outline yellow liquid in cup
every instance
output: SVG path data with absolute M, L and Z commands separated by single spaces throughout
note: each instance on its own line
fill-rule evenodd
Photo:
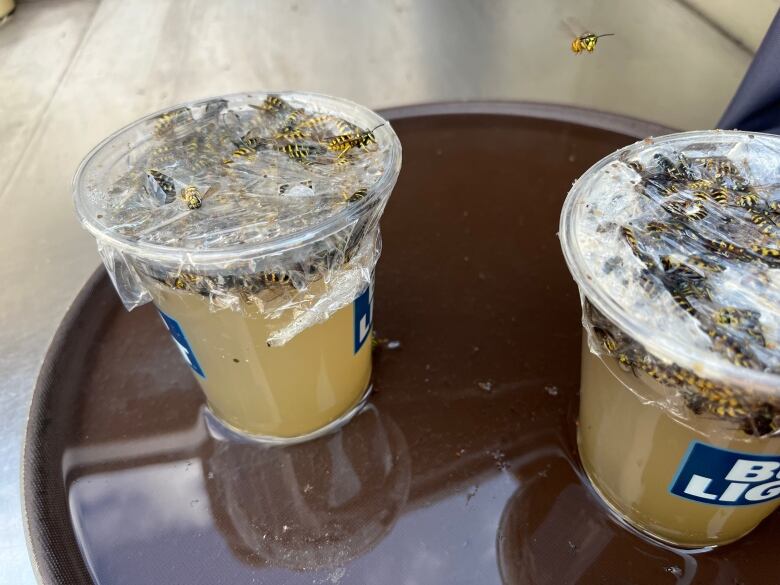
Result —
M 654 402 L 668 399 L 670 391 L 641 372 L 637 378 L 632 372 L 622 370 L 614 358 L 593 356 L 585 341 L 583 345 L 578 439 L 580 455 L 585 471 L 598 492 L 619 515 L 640 530 L 668 543 L 688 548 L 695 548 L 727 543 L 738 539 L 750 531 L 780 504 L 778 500 L 741 506 L 714 505 L 687 500 L 669 492 L 670 487 L 692 441 L 696 440 L 715 447 L 756 454 L 780 454 L 780 438 L 760 438 L 747 435 L 727 421 L 697 415 L 687 410 L 685 420 L 674 418 L 666 409 Z
M 337 311 L 326 321 L 304 330 L 282 346 L 268 348 L 267 341 L 270 333 L 289 323 L 289 319 L 267 319 L 253 306 L 244 306 L 246 314 L 229 309 L 210 311 L 208 297 L 155 284 L 149 286 L 156 307 L 178 322 L 205 376 L 194 374 L 205 394 L 212 412 L 230 427 L 252 435 L 280 438 L 294 438 L 314 432 L 345 415 L 362 400 L 368 386 L 371 373 L 371 335 L 366 338 L 358 352 L 354 352 L 354 305 L 350 304 Z

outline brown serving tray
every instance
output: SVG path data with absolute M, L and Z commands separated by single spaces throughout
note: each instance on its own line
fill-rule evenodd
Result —
M 404 167 L 382 223 L 385 249 L 376 274 L 376 325 L 378 336 L 400 342 L 400 348 L 380 347 L 375 352 L 374 394 L 369 408 L 341 431 L 302 445 L 272 448 L 214 440 L 202 420 L 202 395 L 152 307 L 125 312 L 102 269 L 93 276 L 69 311 L 46 358 L 33 398 L 23 464 L 24 503 L 33 562 L 43 583 L 116 585 L 315 584 L 649 584 L 762 584 L 776 581 L 774 552 L 780 521 L 776 514 L 740 542 L 706 554 L 689 555 L 656 546 L 614 523 L 580 478 L 574 442 L 580 345 L 580 309 L 577 291 L 565 268 L 556 234 L 560 207 L 571 182 L 599 158 L 639 137 L 665 132 L 663 128 L 616 116 L 551 105 L 511 103 L 465 103 L 409 107 L 386 112 L 404 144 Z

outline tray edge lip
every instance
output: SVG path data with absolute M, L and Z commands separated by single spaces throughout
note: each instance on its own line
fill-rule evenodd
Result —
M 45 585 L 56 583 L 50 562 L 40 563 L 41 556 L 45 558 L 45 550 L 38 550 L 41 544 L 34 540 L 30 517 L 31 500 L 28 495 L 30 491 L 27 486 L 31 480 L 33 463 L 29 458 L 28 447 L 33 430 L 31 423 L 33 413 L 38 412 L 48 398 L 48 391 L 43 379 L 52 371 L 76 320 L 92 296 L 93 291 L 102 285 L 109 277 L 101 263 L 89 277 L 69 306 L 49 343 L 40 367 L 37 372 L 25 423 L 24 440 L 22 446 L 20 474 L 21 504 L 21 514 L 26 545 L 33 573 L 38 583 Z M 82 559 L 86 571 L 86 563 L 82 557 Z
M 650 136 L 658 136 L 678 132 L 679 129 L 643 119 L 593 108 L 550 102 L 519 100 L 452 100 L 427 102 L 416 104 L 386 107 L 378 110 L 381 115 L 391 121 L 418 117 L 466 114 L 479 115 L 503 115 L 541 119 L 572 123 L 626 135 L 640 139 Z
M 525 117 L 571 123 L 625 135 L 639 139 L 646 137 L 672 133 L 675 129 L 656 123 L 625 115 L 595 109 L 550 102 L 503 100 L 448 100 L 380 108 L 378 113 L 391 121 L 422 117 L 453 115 L 487 115 Z M 40 410 L 48 395 L 44 382 L 45 375 L 54 370 L 54 366 L 76 319 L 88 303 L 94 291 L 109 277 L 101 264 L 89 277 L 68 308 L 49 343 L 40 366 L 37 371 L 26 418 L 20 465 L 21 515 L 26 545 L 33 573 L 38 583 L 45 585 L 56 583 L 51 563 L 46 560 L 45 550 L 39 550 L 40 544 L 33 541 L 30 510 L 31 501 L 28 495 L 32 464 L 29 460 L 28 445 L 33 431 L 31 426 L 32 414 Z M 79 555 L 87 574 L 86 561 Z

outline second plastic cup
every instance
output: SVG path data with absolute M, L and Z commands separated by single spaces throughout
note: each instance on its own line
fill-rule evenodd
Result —
M 778 506 L 780 495 L 780 354 L 777 349 L 780 297 L 776 231 L 758 220 L 772 213 L 777 202 L 765 186 L 773 182 L 773 171 L 780 163 L 780 137 L 715 131 L 686 133 L 649 139 L 624 148 L 596 164 L 575 183 L 563 207 L 560 230 L 563 253 L 582 296 L 585 333 L 583 342 L 578 439 L 582 465 L 595 490 L 618 516 L 636 529 L 667 543 L 689 549 L 729 543 L 745 535 Z
M 204 391 L 211 411 L 226 428 L 261 440 L 281 442 L 310 438 L 341 424 L 358 410 L 370 390 L 374 268 L 381 248 L 378 222 L 400 170 L 400 142 L 387 122 L 369 110 L 345 100 L 315 94 L 283 93 L 233 95 L 181 105 L 146 117 L 114 134 L 94 149 L 83 162 L 73 184 L 77 211 L 85 227 L 96 237 L 101 256 L 125 305 L 131 309 L 151 299 L 174 341 Z

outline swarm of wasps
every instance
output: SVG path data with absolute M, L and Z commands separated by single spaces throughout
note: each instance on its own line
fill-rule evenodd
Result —
M 747 389 L 731 388 L 700 376 L 689 370 L 672 363 L 662 361 L 656 358 L 617 327 L 591 304 L 586 301 L 584 305 L 584 315 L 595 341 L 599 346 L 599 351 L 615 359 L 621 369 L 636 376 L 643 373 L 664 386 L 678 389 L 687 408 L 697 415 L 708 415 L 728 420 L 745 433 L 752 436 L 763 436 L 780 431 L 780 404 L 769 402 L 766 396 L 754 395 Z M 746 319 L 751 320 L 756 316 L 748 314 Z
M 648 169 L 635 159 L 622 161 L 642 177 L 635 189 L 655 202 L 665 212 L 662 217 L 637 225 L 620 226 L 620 234 L 635 257 L 641 262 L 640 283 L 649 293 L 668 294 L 680 308 L 696 320 L 700 329 L 709 337 L 712 349 L 740 367 L 766 371 L 767 344 L 757 311 L 739 307 L 721 306 L 713 299 L 711 278 L 725 270 L 729 261 L 748 263 L 762 271 L 780 268 L 780 208 L 778 202 L 751 185 L 728 158 L 716 156 L 690 159 L 680 154 L 677 163 L 657 153 Z M 642 371 L 663 384 L 681 387 L 688 406 L 697 411 L 737 420 L 745 433 L 762 435 L 780 430 L 780 406 L 768 404 L 765 397 L 758 399 L 711 382 L 675 365 L 660 362 L 645 352 L 643 348 L 619 331 L 591 306 L 587 311 L 595 334 L 606 352 L 632 372 Z M 751 234 L 754 236 L 739 244 L 732 240 L 735 234 Z M 681 243 L 694 252 L 683 256 L 678 245 L 668 245 Z
M 361 150 L 367 150 L 377 145 L 377 139 L 374 133 L 382 124 L 371 129 L 363 129 L 334 115 L 313 113 L 307 113 L 303 108 L 295 108 L 279 96 L 269 95 L 260 105 L 251 105 L 257 112 L 258 127 L 252 128 L 242 136 L 229 156 L 223 160 L 223 164 L 230 165 L 241 159 L 251 159 L 261 150 L 274 150 L 286 155 L 301 165 L 308 166 L 315 164 L 345 166 L 351 162 L 352 154 Z M 267 133 L 269 126 L 273 130 Z
M 242 124 L 238 115 L 228 109 L 228 102 L 222 98 L 206 103 L 204 116 L 195 125 L 192 111 L 185 107 L 166 112 L 155 119 L 153 129 L 154 137 L 166 143 L 151 150 L 144 185 L 147 194 L 159 205 L 169 204 L 178 199 L 191 211 L 201 208 L 203 201 L 218 189 L 219 185 L 211 185 L 204 194 L 200 186 L 193 184 L 184 184 L 155 168 L 171 165 L 178 157 L 184 159 L 184 167 L 199 173 L 207 169 L 219 159 L 227 170 L 237 162 L 252 161 L 260 151 L 277 151 L 305 167 L 316 165 L 331 165 L 343 167 L 353 162 L 355 153 L 377 147 L 376 128 L 363 129 L 334 115 L 307 112 L 301 108 L 296 108 L 280 97 L 270 94 L 260 104 L 251 106 L 257 113 L 256 124 L 236 138 L 226 141 L 226 133 L 215 131 L 227 120 L 237 127 Z M 344 188 L 341 193 L 344 203 L 353 203 L 367 196 L 367 188 Z M 280 195 L 284 193 L 291 185 L 282 185 L 279 189 Z

